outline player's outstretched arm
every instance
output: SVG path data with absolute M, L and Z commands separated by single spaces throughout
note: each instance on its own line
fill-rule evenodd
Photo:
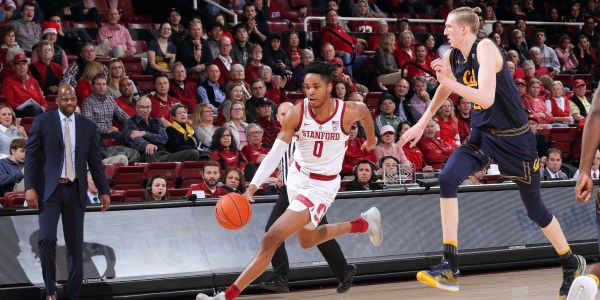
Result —
M 496 72 L 501 69 L 503 62 L 502 57 L 498 48 L 490 39 L 482 39 L 477 46 L 477 51 L 478 63 L 480 65 L 477 78 L 478 88 L 472 88 L 458 82 L 454 79 L 447 76 L 438 76 L 438 81 L 447 85 L 452 91 L 478 105 L 485 109 L 489 108 L 493 104 L 495 99 L 496 81 Z M 448 74 L 450 68 L 449 63 L 449 56 L 450 50 L 444 56 L 445 66 L 448 70 L 444 73 Z M 438 72 L 432 61 L 432 67 Z
M 593 96 L 592 105 L 585 124 L 582 137 L 582 150 L 579 171 L 579 177 L 576 186 L 576 200 L 579 202 L 585 202 L 590 199 L 593 191 L 593 183 L 590 177 L 591 169 L 591 165 L 597 149 L 600 144 L 600 135 L 594 131 L 600 128 L 600 88 L 597 88 Z
M 368 108 L 364 103 L 354 102 L 346 102 L 346 107 L 344 124 L 345 128 L 350 128 L 352 123 L 356 121 L 360 121 L 365 130 L 367 137 L 367 141 L 360 147 L 363 149 L 370 150 L 374 149 L 377 143 L 377 137 L 375 136 L 374 123 L 372 117 Z
M 401 136 L 397 144 L 401 147 L 408 142 L 411 141 L 411 147 L 415 146 L 420 139 L 425 128 L 430 119 L 434 116 L 437 111 L 452 92 L 452 90 L 447 83 L 444 83 L 439 79 L 446 78 L 446 82 L 452 82 L 456 83 L 456 80 L 454 76 L 451 72 L 449 61 L 449 50 L 442 59 L 437 59 L 432 62 L 431 66 L 436 71 L 436 75 L 440 84 L 437 89 L 431 102 L 422 116 L 417 123 Z
M 254 203 L 253 196 L 256 191 L 273 172 L 278 166 L 281 159 L 288 149 L 290 142 L 296 131 L 296 129 L 299 124 L 301 116 L 301 112 L 300 105 L 294 105 L 285 115 L 282 125 L 282 129 L 279 134 L 267 156 L 264 158 L 256 172 L 244 196 L 250 201 Z

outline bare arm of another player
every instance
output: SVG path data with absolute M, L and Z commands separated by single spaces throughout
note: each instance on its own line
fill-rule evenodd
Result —
M 442 76 L 450 74 L 450 68 L 448 55 L 450 51 L 446 53 L 443 64 L 432 62 L 432 68 L 437 71 L 447 69 L 449 70 L 437 75 L 438 81 L 448 86 L 452 91 L 478 105 L 485 109 L 489 108 L 494 102 L 495 96 L 496 84 L 496 72 L 501 69 L 503 62 L 502 58 L 497 46 L 489 39 L 484 39 L 477 45 L 477 52 L 478 62 L 480 66 L 478 71 L 477 78 L 478 88 L 473 88 L 457 82 L 454 76 Z
M 354 102 L 346 102 L 346 109 L 344 113 L 344 128 L 350 128 L 352 123 L 356 121 L 360 121 L 365 130 L 367 135 L 367 139 L 360 149 L 373 150 L 377 143 L 377 139 L 375 135 L 374 124 L 372 117 L 368 108 L 364 103 Z
M 301 115 L 300 103 L 291 108 L 285 115 L 282 124 L 282 128 L 273 146 L 261 163 L 254 176 L 252 181 L 249 186 L 244 195 L 249 201 L 254 202 L 253 196 L 259 186 L 263 184 L 265 180 L 278 166 L 281 159 L 288 149 L 289 144 L 296 131 L 296 129 L 300 121 Z
M 589 200 L 593 191 L 593 183 L 590 177 L 591 169 L 591 165 L 600 142 L 600 136 L 596 131 L 600 126 L 600 88 L 597 88 L 593 96 L 592 105 L 585 124 L 582 137 L 582 151 L 581 155 L 578 180 L 576 186 L 576 200 L 579 202 L 585 202 Z
M 439 81 L 440 84 L 431 102 L 422 116 L 417 123 L 401 136 L 397 144 L 401 147 L 409 141 L 411 141 L 411 148 L 418 143 L 427 124 L 435 114 L 437 111 L 452 92 L 448 85 Z M 437 59 L 432 62 L 432 68 L 443 65 L 445 67 L 440 67 L 437 73 L 438 81 L 440 77 L 449 78 L 448 82 L 452 80 L 456 82 L 455 76 L 451 73 L 451 69 L 449 65 L 449 55 L 450 51 L 447 51 L 443 58 L 444 59 Z

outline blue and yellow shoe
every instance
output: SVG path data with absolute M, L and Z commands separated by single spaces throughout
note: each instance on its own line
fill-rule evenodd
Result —
M 567 269 L 563 268 L 563 282 L 559 291 L 558 300 L 564 300 L 566 299 L 572 284 L 576 278 L 582 275 L 585 271 L 586 265 L 586 261 L 583 257 L 579 255 L 575 255 L 578 261 L 578 267 L 574 269 Z
M 453 272 L 449 261 L 443 258 L 441 263 L 433 267 L 427 271 L 421 271 L 417 273 L 417 280 L 427 285 L 449 291 L 455 292 L 459 291 L 458 279 L 460 275 L 460 271 Z

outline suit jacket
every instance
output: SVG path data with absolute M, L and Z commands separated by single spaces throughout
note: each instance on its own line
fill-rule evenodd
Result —
M 568 177 L 564 172 L 559 170 L 558 173 L 557 172 L 559 178 L 553 178 L 551 174 L 549 172 L 547 168 L 545 168 L 543 172 L 541 174 L 541 179 L 542 181 L 555 180 L 567 180 L 568 178 Z
M 62 171 L 64 156 L 64 143 L 58 109 L 38 115 L 34 120 L 29 135 L 26 152 L 25 173 L 25 190 L 33 188 L 37 191 L 39 200 L 42 204 L 51 196 L 59 183 Z M 88 202 L 87 193 L 87 173 L 88 165 L 94 182 L 98 189 L 100 195 L 110 195 L 109 189 L 103 167 L 98 142 L 97 127 L 93 121 L 79 114 L 75 114 L 75 173 L 77 179 L 77 186 L 79 190 L 79 199 L 83 209 Z

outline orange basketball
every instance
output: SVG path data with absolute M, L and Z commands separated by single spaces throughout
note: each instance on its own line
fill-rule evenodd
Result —
M 248 223 L 252 215 L 252 209 L 248 200 L 241 195 L 236 193 L 230 193 L 221 197 L 216 204 L 215 209 L 215 217 L 219 224 L 227 229 L 234 230 L 240 229 Z

